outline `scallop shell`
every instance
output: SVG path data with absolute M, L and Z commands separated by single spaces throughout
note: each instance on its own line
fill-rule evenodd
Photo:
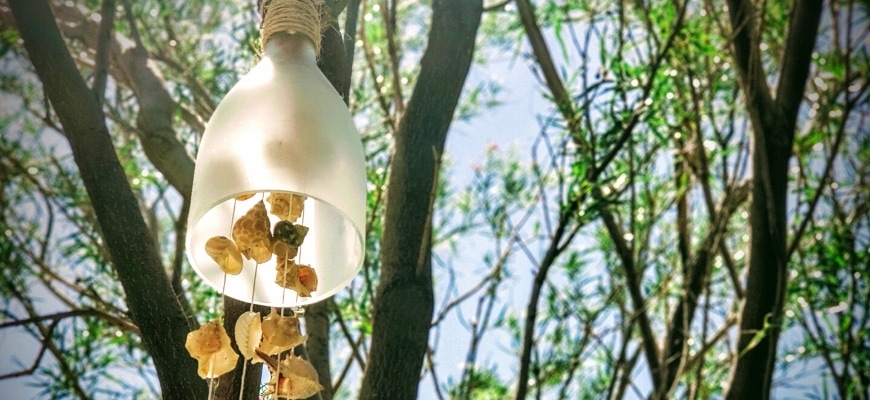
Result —
M 270 213 L 284 220 L 295 221 L 301 216 L 304 206 L 304 201 L 308 198 L 305 196 L 283 192 L 274 192 L 269 195 L 266 200 L 271 204 Z
M 269 260 L 272 256 L 271 247 L 271 236 L 270 221 L 262 200 L 254 205 L 246 214 L 241 217 L 234 223 L 232 231 L 232 236 L 242 255 L 249 259 L 253 259 L 258 263 L 263 263 Z
M 222 325 L 216 320 L 204 324 L 200 328 L 189 333 L 185 342 L 185 346 L 191 357 L 198 361 L 198 375 L 204 379 L 213 378 L 224 374 L 234 369 L 239 356 L 231 349 L 230 339 Z
M 245 359 L 250 359 L 256 356 L 255 351 L 259 346 L 261 342 L 262 334 L 261 318 L 260 313 L 249 311 L 244 313 L 237 319 L 234 331 L 236 344 Z
M 216 236 L 207 240 L 205 247 L 206 252 L 219 266 L 225 273 L 232 275 L 236 275 L 240 273 L 242 269 L 242 256 L 235 243 L 230 239 L 224 236 Z
M 305 342 L 306 336 L 302 335 L 299 329 L 299 323 L 298 318 L 291 316 L 281 316 L 274 307 L 271 312 L 267 317 L 263 319 L 261 326 L 263 339 L 259 346 L 258 350 L 266 354 L 274 355 L 293 348 Z
M 270 357 L 265 355 L 270 372 L 270 377 L 265 394 L 281 399 L 302 399 L 310 397 L 318 393 L 324 387 L 319 383 L 317 372 L 310 362 L 294 355 L 290 354 L 279 363 Z

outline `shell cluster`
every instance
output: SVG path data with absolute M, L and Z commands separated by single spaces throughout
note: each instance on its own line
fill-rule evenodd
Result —
M 317 372 L 309 362 L 293 355 L 291 350 L 305 342 L 307 337 L 301 334 L 298 317 L 294 316 L 283 316 L 273 307 L 270 314 L 261 320 L 259 312 L 246 312 L 239 317 L 235 326 L 236 343 L 244 357 L 252 362 L 264 362 L 269 368 L 271 375 L 266 394 L 275 398 L 296 399 L 309 397 L 323 389 L 318 380 Z M 280 354 L 288 352 L 283 361 L 277 361 L 272 356 Z
M 294 223 L 302 214 L 307 197 L 290 193 L 274 192 L 265 199 L 271 205 L 268 212 L 262 199 L 232 224 L 232 239 L 225 236 L 215 236 L 207 240 L 205 247 L 206 252 L 226 274 L 236 275 L 242 272 L 244 259 L 253 260 L 258 264 L 264 263 L 276 258 L 276 284 L 281 287 L 293 290 L 301 297 L 310 297 L 312 292 L 316 290 L 318 280 L 315 269 L 308 265 L 297 265 L 294 260 L 309 230 L 306 226 Z M 235 197 L 239 202 L 251 198 L 254 194 L 245 194 Z M 269 214 L 275 215 L 279 219 L 272 228 Z
M 205 251 L 226 274 L 239 275 L 244 267 L 244 259 L 254 260 L 258 265 L 276 259 L 276 284 L 281 287 L 294 290 L 302 297 L 309 297 L 317 288 L 317 274 L 312 266 L 296 264 L 295 260 L 310 228 L 294 222 L 302 215 L 305 196 L 286 193 L 271 193 L 266 200 L 271 205 L 268 213 L 263 199 L 259 201 L 232 225 L 231 239 L 225 236 L 214 236 L 206 241 Z M 324 388 L 319 382 L 317 372 L 309 362 L 292 354 L 292 349 L 306 342 L 307 337 L 301 333 L 298 317 L 294 316 L 283 316 L 275 308 L 264 318 L 257 312 L 244 312 L 236 321 L 233 334 L 238 350 L 246 361 L 267 363 L 271 376 L 265 394 L 277 399 L 298 399 L 310 397 Z M 234 369 L 240 356 L 231 347 L 230 338 L 223 326 L 217 321 L 211 321 L 188 334 L 185 346 L 191 357 L 198 361 L 198 374 L 205 379 L 216 378 Z M 236 201 L 244 201 L 253 198 L 254 193 L 237 196 Z M 278 218 L 278 222 L 271 226 L 270 213 Z

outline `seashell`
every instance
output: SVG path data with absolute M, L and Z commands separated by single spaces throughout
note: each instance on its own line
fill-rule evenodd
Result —
M 259 346 L 258 351 L 268 354 L 278 354 L 284 351 L 289 350 L 305 342 L 306 336 L 302 335 L 299 329 L 299 320 L 294 316 L 281 316 L 274 307 L 271 312 L 267 317 L 263 319 L 261 326 L 263 338 Z
M 219 266 L 225 273 L 232 275 L 236 275 L 240 273 L 242 269 L 242 256 L 235 243 L 230 239 L 224 236 L 216 236 L 207 240 L 205 247 L 206 252 Z
M 309 296 L 311 291 L 312 292 L 317 290 L 318 282 L 318 278 L 315 269 L 307 265 L 300 265 L 298 275 L 298 280 L 302 287 L 304 287 Z M 299 294 L 304 297 L 306 295 Z
M 277 240 L 285 243 L 293 247 L 300 247 L 302 244 L 309 230 L 309 228 L 302 225 L 295 225 L 291 222 L 287 221 L 280 221 L 275 224 L 273 236 L 272 234 L 273 240 Z
M 308 198 L 305 196 L 283 192 L 273 192 L 265 199 L 271 204 L 270 213 L 278 217 L 283 220 L 296 221 L 302 214 L 304 206 L 304 201 Z
M 270 371 L 270 379 L 267 385 L 266 395 L 272 395 L 276 398 L 293 399 L 302 399 L 310 397 L 318 393 L 323 387 L 318 380 L 318 374 L 310 362 L 294 355 L 290 354 L 279 363 L 268 355 L 262 354 Z
M 265 241 L 255 244 L 250 250 L 250 258 L 254 260 L 256 263 L 261 264 L 269 261 L 272 257 L 272 251 Z
M 242 255 L 249 259 L 253 259 L 258 263 L 263 263 L 268 261 L 272 257 L 271 248 L 271 238 L 270 221 L 262 199 L 252 207 L 246 214 L 241 217 L 234 223 L 232 231 L 232 237 Z
M 256 193 L 249 193 L 247 194 L 243 194 L 235 197 L 235 200 L 240 201 L 244 201 L 249 199 L 253 197 Z
M 290 245 L 284 242 L 273 238 L 272 248 L 272 252 L 277 258 L 279 264 L 289 259 L 292 259 L 296 257 L 298 253 L 298 248 Z
M 301 265 L 297 264 L 292 260 L 285 260 L 284 262 L 276 263 L 276 284 L 282 287 L 296 291 L 300 297 L 311 297 L 311 292 L 317 290 L 318 280 L 315 269 L 307 265 Z
M 234 330 L 236 344 L 245 359 L 249 359 L 256 357 L 255 350 L 260 346 L 262 335 L 261 317 L 259 312 L 248 311 L 239 316 L 236 322 Z
M 191 357 L 198 361 L 198 374 L 202 379 L 214 378 L 224 374 L 234 369 L 239 356 L 232 350 L 229 337 L 224 328 L 218 321 L 214 320 L 203 325 L 198 329 L 189 333 L 185 342 L 185 346 Z

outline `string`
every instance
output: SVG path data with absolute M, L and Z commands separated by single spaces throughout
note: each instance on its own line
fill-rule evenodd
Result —
M 280 313 L 284 317 L 286 293 L 288 289 L 286 289 L 288 268 L 285 261 L 284 275 L 282 279 L 283 285 Z M 277 362 L 278 360 L 277 376 L 280 376 L 280 370 L 282 363 L 283 355 L 287 352 L 283 351 L 278 354 Z M 297 305 L 294 309 L 294 317 L 296 317 L 298 322 L 299 317 L 303 314 L 303 308 Z M 298 262 L 301 261 L 302 246 L 298 247 L 294 262 Z M 300 225 L 304 226 L 305 216 L 304 206 L 303 206 Z M 290 194 L 290 200 L 291 208 L 296 195 L 296 194 Z M 295 304 L 298 304 L 299 300 L 299 294 L 296 292 Z M 289 250 L 286 250 L 284 259 L 288 260 Z M 298 279 L 298 270 L 299 266 L 297 264 L 297 281 Z
M 309 38 L 314 45 L 315 54 L 319 54 L 321 46 L 322 32 L 328 25 L 326 21 L 328 14 L 323 0 L 263 0 L 260 6 L 261 26 L 261 39 L 262 47 L 265 48 L 268 41 L 274 34 L 283 32 L 293 34 L 302 34 Z
M 211 377 L 209 380 L 209 388 L 208 399 L 210 400 L 214 399 L 215 391 L 215 382 L 218 378 L 212 377 L 214 368 L 214 358 L 217 354 L 212 354 L 209 359 L 209 370 L 207 376 Z
M 220 291 L 221 295 L 220 306 L 218 312 L 218 319 L 219 321 L 225 317 L 225 303 L 226 295 L 225 295 L 227 280 L 227 273 L 224 271 L 222 286 Z M 209 389 L 208 400 L 214 400 L 216 382 L 220 377 L 211 377 L 209 380 Z M 233 207 L 230 220 L 230 231 L 231 233 L 236 210 L 237 200 L 233 199 Z M 210 359 L 208 376 L 212 376 L 213 372 L 215 355 L 213 354 Z
M 258 271 L 260 263 L 258 261 L 255 267 L 254 274 L 251 293 L 251 298 L 249 306 L 249 312 L 253 312 L 253 306 L 256 287 Z M 243 400 L 244 394 L 245 380 L 247 371 L 247 367 L 249 363 L 247 359 L 244 359 L 242 373 L 240 383 L 239 396 L 239 400 Z M 265 191 L 261 195 L 261 201 L 265 200 Z

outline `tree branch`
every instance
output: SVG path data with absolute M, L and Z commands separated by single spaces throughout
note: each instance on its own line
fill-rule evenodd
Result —
M 395 151 L 390 167 L 384 226 L 389 227 L 382 237 L 381 276 L 373 303 L 373 328 L 370 353 L 360 392 L 360 398 L 415 398 L 424 356 L 428 348 L 428 336 L 434 303 L 431 273 L 431 216 L 440 160 L 449 127 L 470 66 L 482 10 L 482 0 L 437 0 L 432 3 L 433 13 L 429 39 L 420 63 L 420 73 L 395 137 Z
M 165 399 L 180 399 L 203 398 L 206 387 L 196 375 L 196 363 L 183 348 L 188 328 L 182 308 L 176 300 L 155 245 L 139 212 L 138 204 L 117 157 L 100 107 L 78 72 L 54 21 L 51 11 L 46 1 L 12 0 L 11 5 L 24 45 L 69 140 L 74 159 L 79 169 L 112 259 L 113 265 L 124 288 L 134 322 L 139 326 L 146 349 L 152 355 Z
M 572 137 L 581 145 L 585 140 L 580 134 L 578 114 L 575 109 L 573 100 L 567 91 L 558 73 L 538 24 L 529 0 L 516 0 L 517 8 L 535 57 L 541 69 L 548 87 L 561 114 L 565 119 Z
M 726 399 L 758 398 L 764 400 L 771 396 L 771 383 L 777 352 L 777 346 L 787 283 L 787 251 L 786 216 L 789 160 L 792 155 L 797 113 L 808 74 L 808 67 L 820 16 L 821 4 L 821 0 L 797 0 L 793 7 L 794 16 L 786 34 L 786 50 L 781 61 L 780 84 L 774 104 L 762 66 L 754 5 L 748 0 L 728 0 L 733 39 L 733 54 L 753 131 L 752 169 L 753 181 L 750 220 L 751 241 L 748 260 L 746 293 L 741 312 L 737 359 L 725 395 Z M 759 333 L 763 335 L 759 341 L 755 338 Z
M 822 0 L 797 0 L 793 4 L 789 21 L 785 49 L 780 63 L 781 67 L 780 75 L 776 93 L 776 100 L 781 117 L 788 121 L 794 121 L 797 115 L 801 101 L 802 102 L 816 38 L 822 11 Z
M 664 344 L 662 362 L 665 366 L 662 373 L 662 385 L 654 398 L 666 399 L 670 397 L 680 374 L 685 368 L 685 362 L 688 355 L 685 348 L 685 341 L 690 332 L 696 308 L 702 294 L 704 283 L 709 276 L 714 257 L 719 248 L 719 244 L 727 229 L 728 223 L 738 207 L 748 199 L 750 186 L 749 182 L 744 182 L 738 186 L 730 188 L 718 208 L 700 248 L 696 250 L 688 266 L 684 292 L 676 306 L 673 315 L 669 321 L 669 327 Z
M 109 54 L 109 42 L 113 33 L 115 10 L 115 0 L 103 0 L 101 10 L 101 18 L 99 28 L 98 40 L 96 48 L 95 66 L 94 71 L 93 85 L 92 89 L 96 95 L 98 103 L 102 104 L 105 96 L 105 88 L 108 74 Z
M 183 198 L 189 198 L 193 177 L 194 163 L 184 146 L 175 135 L 172 125 L 175 104 L 165 87 L 163 78 L 145 47 L 116 33 L 109 45 L 111 52 L 110 59 L 121 76 L 115 76 L 116 80 L 127 83 L 133 91 L 139 104 L 139 112 L 137 116 L 137 132 L 147 157 Z M 66 36 L 83 41 L 87 47 L 96 48 L 99 26 L 84 16 L 81 9 L 76 5 L 59 4 L 52 7 Z M 130 28 L 134 38 L 138 37 L 138 30 L 134 24 Z

